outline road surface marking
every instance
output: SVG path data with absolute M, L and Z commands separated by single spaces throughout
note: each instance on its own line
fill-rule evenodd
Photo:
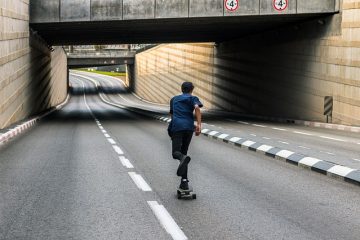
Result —
M 113 145 L 117 144 L 116 143 L 113 139 L 109 138 L 108 139 L 109 143 Z
M 336 155 L 334 153 L 323 151 L 319 151 L 322 153 L 323 153 L 330 155 Z
M 123 155 L 124 153 L 119 146 L 114 145 L 113 147 L 116 152 L 120 155 Z
M 254 134 L 249 134 L 252 136 L 256 137 L 258 135 Z
M 295 131 L 294 132 L 294 133 L 303 135 L 312 136 L 314 135 L 312 134 L 303 132 Z
M 129 175 L 137 186 L 137 187 L 143 191 L 147 192 L 152 191 L 152 190 L 148 184 L 146 182 L 141 175 L 137 174 L 134 172 L 130 172 L 128 173 Z
M 309 150 L 312 149 L 304 146 L 299 146 L 297 147 L 305 149 Z
M 134 168 L 133 166 L 128 159 L 127 159 L 123 156 L 119 156 L 119 158 L 123 166 L 130 169 Z
M 251 124 L 256 127 L 266 128 L 266 126 L 257 124 Z
M 105 135 L 107 132 L 106 130 L 102 130 L 102 131 Z
M 103 130 L 105 129 L 101 126 L 98 127 L 102 130 Z
M 356 143 L 359 145 L 360 145 L 360 143 Z
M 250 123 L 241 121 L 238 121 L 238 123 L 245 124 L 246 125 L 250 125 Z
M 271 129 L 273 129 L 273 130 L 286 131 L 288 131 L 286 129 L 278 128 L 275 127 Z
M 188 239 L 184 233 L 177 224 L 163 205 L 159 205 L 157 201 L 149 201 L 147 202 L 150 207 L 158 220 L 162 226 L 171 236 L 174 240 L 186 240 Z
M 107 138 L 110 138 L 110 135 L 106 133 L 106 134 L 103 135 Z
M 322 138 L 331 140 L 343 142 L 348 142 L 346 140 L 335 138 L 324 136 L 319 136 Z
M 357 159 L 356 158 L 352 159 L 352 160 L 360 162 L 360 159 Z
M 288 142 L 278 141 L 278 142 L 286 145 L 290 145 L 289 144 Z
M 271 138 L 266 137 L 262 137 L 263 139 L 270 140 Z

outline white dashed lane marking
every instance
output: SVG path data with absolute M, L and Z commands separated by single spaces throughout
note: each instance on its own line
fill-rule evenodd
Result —
M 184 233 L 171 216 L 164 206 L 157 203 L 159 202 L 155 201 L 148 201 L 149 205 L 156 217 L 163 227 L 171 236 L 174 240 L 186 240 L 188 239 Z
M 319 136 L 322 138 L 332 140 L 343 142 L 348 142 L 346 140 L 335 138 L 324 136 Z
M 272 138 L 265 137 L 261 137 L 266 140 L 270 140 Z
M 135 167 L 130 163 L 130 161 L 128 159 L 123 156 L 119 156 L 119 159 L 124 167 L 131 169 Z
M 124 153 L 119 146 L 113 145 L 113 147 L 115 151 L 116 152 L 120 155 L 123 155 Z
M 329 152 L 321 151 L 319 152 L 324 153 L 330 155 L 334 155 L 336 154 Z
M 252 136 L 256 137 L 258 135 L 254 134 L 249 134 Z
M 109 143 L 113 145 L 117 144 L 116 143 L 113 139 L 109 138 L 108 139 Z
M 356 158 L 352 159 L 352 160 L 360 162 L 360 159 L 357 159 Z
M 105 134 L 103 135 L 107 138 L 110 138 L 110 135 L 109 134 Z
M 294 132 L 294 133 L 308 136 L 313 136 L 313 134 L 303 132 L 295 131 Z
M 286 145 L 290 145 L 289 144 L 288 142 L 278 141 L 278 142 Z
M 303 146 L 299 146 L 297 147 L 305 149 L 310 150 L 311 148 Z
M 148 192 L 153 190 L 151 188 L 143 178 L 141 175 L 137 174 L 134 172 L 130 172 L 128 173 L 129 175 L 137 186 L 137 187 L 143 191 Z
M 245 125 L 250 125 L 250 123 L 241 121 L 239 121 L 237 122 Z
M 286 129 L 278 128 L 275 127 L 271 129 L 273 129 L 273 130 L 286 131 L 288 131 Z
M 251 124 L 256 127 L 266 128 L 266 126 L 257 124 Z

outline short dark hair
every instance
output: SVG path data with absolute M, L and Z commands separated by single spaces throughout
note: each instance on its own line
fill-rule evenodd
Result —
M 193 82 L 184 82 L 181 87 L 182 92 L 185 93 L 190 93 L 192 90 L 193 92 L 194 86 L 192 83 Z

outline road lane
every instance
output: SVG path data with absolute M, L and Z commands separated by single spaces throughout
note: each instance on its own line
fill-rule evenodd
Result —
M 278 161 L 274 161 L 254 153 L 243 152 L 224 144 L 213 141 L 208 141 L 205 137 L 195 138 L 189 154 L 194 158 L 191 162 L 190 179 L 199 197 L 196 201 L 178 201 L 175 196 L 176 187 L 179 183 L 179 179 L 175 175 L 177 164 L 170 156 L 170 142 L 166 132 L 166 125 L 133 113 L 128 113 L 129 119 L 124 119 L 123 115 L 118 113 L 117 108 L 107 105 L 99 100 L 98 96 L 92 95 L 88 99 L 89 106 L 93 109 L 103 109 L 95 114 L 115 140 L 121 144 L 121 148 L 127 153 L 133 164 L 146 179 L 163 204 L 168 210 L 190 239 L 355 239 L 360 233 L 357 227 L 360 223 L 358 216 L 360 210 L 357 203 L 360 199 L 358 187 L 343 183 Z
M 128 175 L 127 170 L 121 164 L 117 155 L 100 130 L 86 107 L 82 96 L 73 96 L 67 106 L 39 123 L 36 128 L 2 147 L 0 151 L 0 239 L 172 239 L 160 225 L 147 203 L 148 198 L 158 200 L 154 194 L 144 195 L 136 186 Z M 126 120 L 127 114 L 117 109 Z M 99 113 L 105 109 L 98 109 Z
M 232 121 L 224 121 L 224 117 L 211 113 L 204 112 L 204 121 L 214 130 L 231 134 L 236 134 L 240 137 L 265 144 L 282 148 L 335 163 L 357 169 L 360 169 L 360 153 L 358 149 L 360 142 L 360 135 L 357 133 L 353 133 L 336 130 L 316 128 L 295 125 L 264 122 L 233 120 L 229 119 L 231 114 L 227 113 L 223 116 Z M 112 87 L 119 90 L 120 94 L 108 94 L 108 99 L 114 102 L 127 106 L 142 108 L 164 114 L 168 112 L 168 106 L 156 105 L 141 101 L 125 91 L 123 83 L 117 79 L 101 75 L 89 73 L 79 73 L 82 75 L 90 77 L 99 83 L 105 89 L 109 89 Z

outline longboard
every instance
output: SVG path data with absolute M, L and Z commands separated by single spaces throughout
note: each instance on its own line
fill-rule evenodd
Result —
M 177 191 L 177 198 L 180 199 L 196 199 L 196 194 L 194 193 L 192 188 L 189 188 L 189 190 L 185 190 L 178 188 Z

